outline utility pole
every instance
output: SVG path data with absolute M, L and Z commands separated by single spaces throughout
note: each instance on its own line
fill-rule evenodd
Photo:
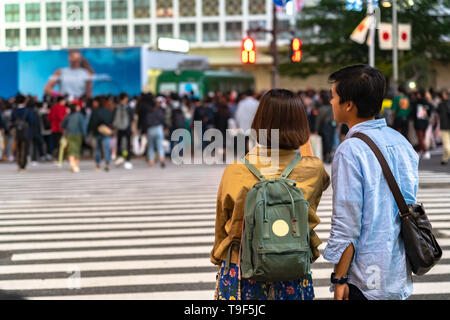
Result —
M 273 2 L 272 5 L 272 10 L 273 20 L 271 34 L 272 32 L 272 46 L 271 44 L 272 50 L 273 61 L 272 66 L 272 77 L 271 82 L 272 88 L 279 88 L 279 60 L 278 56 L 277 39 L 278 24 L 276 10 L 276 6 Z
M 376 22 L 375 9 L 373 4 L 373 0 L 368 0 L 368 12 L 370 16 L 369 33 L 369 39 L 370 43 L 369 50 L 369 64 L 371 67 L 375 67 L 375 34 Z
M 392 32 L 393 38 L 392 36 L 393 42 L 393 56 L 392 54 L 393 60 L 393 79 L 394 85 L 397 85 L 398 79 L 398 30 L 397 9 L 397 0 L 392 0 L 392 26 L 393 24 Z

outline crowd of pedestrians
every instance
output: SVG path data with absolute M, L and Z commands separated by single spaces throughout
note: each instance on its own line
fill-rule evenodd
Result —
M 182 96 L 172 94 L 156 96 L 150 93 L 130 97 L 125 93 L 115 96 L 98 96 L 91 98 L 70 99 L 66 96 L 53 96 L 45 95 L 41 101 L 36 97 L 19 94 L 7 100 L 0 98 L 0 162 L 17 161 L 20 172 L 25 169 L 30 157 L 32 166 L 36 166 L 42 161 L 54 161 L 60 167 L 67 156 L 72 172 L 80 172 L 79 161 L 81 157 L 95 158 L 95 170 L 102 170 L 109 171 L 112 160 L 117 167 L 123 165 L 125 169 L 133 169 L 131 158 L 143 155 L 151 168 L 157 162 L 165 168 L 166 159 L 175 143 L 170 136 L 177 129 L 183 128 L 193 132 L 194 121 L 200 121 L 203 129 L 191 139 L 199 139 L 203 149 L 209 142 L 202 138 L 206 130 L 216 127 L 226 138 L 228 129 L 238 129 L 245 137 L 246 153 L 249 149 L 250 131 L 252 121 L 258 107 L 259 99 L 265 92 L 257 93 L 250 90 L 245 92 L 211 93 L 200 101 L 194 94 Z M 401 87 L 395 93 L 387 92 L 384 98 L 381 111 L 377 118 L 385 117 L 388 125 L 404 135 L 423 159 L 431 159 L 430 151 L 442 144 L 444 148 L 442 164 L 447 164 L 450 156 L 450 103 L 447 91 L 420 90 L 408 91 Z M 333 111 L 330 103 L 331 95 L 329 90 L 315 90 L 297 91 L 305 108 L 311 133 L 310 141 L 315 154 L 326 163 L 331 163 L 335 150 L 345 138 L 349 128 L 344 124 L 338 124 L 333 118 Z M 226 154 L 226 141 L 224 137 L 221 153 Z

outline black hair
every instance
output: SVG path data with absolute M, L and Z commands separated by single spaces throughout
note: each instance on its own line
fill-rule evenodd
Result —
M 128 97 L 128 94 L 124 92 L 123 92 L 121 93 L 120 93 L 119 97 L 119 101 L 123 100 L 124 98 Z
M 73 103 L 69 104 L 70 113 L 72 114 L 76 112 L 77 112 L 77 104 Z
M 351 101 L 356 105 L 358 111 L 357 116 L 360 118 L 368 118 L 373 117 L 381 111 L 382 103 L 385 94 L 386 86 L 386 79 L 380 71 L 367 65 L 360 64 L 362 65 L 355 65 L 347 66 L 333 73 L 329 77 L 329 82 L 336 83 L 335 89 L 340 99 L 340 103 L 343 103 Z
M 22 104 L 26 101 L 26 97 L 23 95 L 19 93 L 16 96 L 14 101 L 18 104 Z

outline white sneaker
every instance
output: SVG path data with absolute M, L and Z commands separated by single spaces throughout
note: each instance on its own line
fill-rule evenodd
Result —
M 74 167 L 73 170 L 74 173 L 79 173 L 80 172 L 80 168 L 78 167 Z
M 133 168 L 133 167 L 132 163 L 127 161 L 126 163 L 125 161 L 124 168 L 128 170 L 129 170 Z
M 429 151 L 425 152 L 423 155 L 423 159 L 427 160 L 431 159 L 431 155 Z
M 38 162 L 34 161 L 30 164 L 34 167 L 38 166 Z
M 119 157 L 115 162 L 116 167 L 117 166 L 119 166 L 126 161 L 124 159 L 123 157 Z

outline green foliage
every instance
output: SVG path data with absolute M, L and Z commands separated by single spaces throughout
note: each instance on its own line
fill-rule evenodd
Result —
M 281 75 L 304 77 L 320 72 L 328 72 L 350 64 L 368 63 L 368 45 L 354 42 L 349 38 L 351 33 L 366 15 L 366 7 L 361 12 L 353 11 L 345 11 L 345 0 L 320 0 L 316 6 L 304 8 L 298 17 L 297 26 L 298 34 L 302 39 L 303 43 L 302 48 L 303 54 L 301 63 L 294 65 L 290 63 L 288 54 L 280 52 L 281 58 L 280 71 Z M 414 77 L 416 81 L 427 83 L 431 67 L 431 62 L 436 60 L 446 63 L 450 63 L 450 47 L 449 43 L 450 33 L 450 17 L 442 14 L 443 10 L 434 10 L 440 1 L 433 0 L 415 0 L 412 7 L 406 7 L 402 5 L 402 0 L 397 0 L 399 4 L 398 9 L 398 23 L 412 23 L 412 34 L 411 51 L 399 51 L 399 60 L 400 80 L 406 81 Z M 378 45 L 378 38 L 376 34 L 375 64 L 389 78 L 392 74 L 392 50 L 379 50 Z M 392 8 L 385 8 L 380 5 L 381 21 L 386 22 L 392 22 Z M 441 1 L 446 10 L 450 10 L 450 0 Z M 432 10 L 441 12 L 437 14 L 431 14 Z M 447 43 L 442 39 L 447 36 Z

